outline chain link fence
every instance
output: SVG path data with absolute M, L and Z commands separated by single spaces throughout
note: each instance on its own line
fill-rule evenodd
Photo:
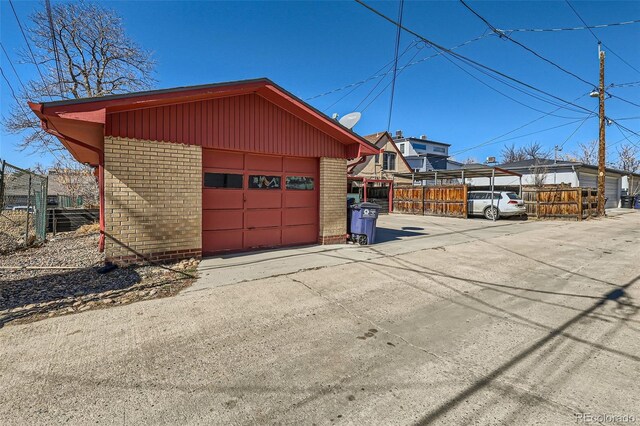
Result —
M 0 165 L 0 254 L 7 253 L 25 247 L 43 242 L 46 238 L 47 218 L 47 194 L 48 178 L 23 169 L 3 161 Z

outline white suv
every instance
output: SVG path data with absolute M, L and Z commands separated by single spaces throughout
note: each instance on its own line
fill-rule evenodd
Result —
M 492 209 L 491 191 L 468 191 L 468 215 L 483 215 L 486 219 L 493 220 L 495 215 L 496 220 L 501 217 L 526 215 L 526 209 L 523 201 L 515 192 L 499 191 L 494 192 L 493 208 Z

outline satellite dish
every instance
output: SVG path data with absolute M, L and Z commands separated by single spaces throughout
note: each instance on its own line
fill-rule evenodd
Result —
M 359 112 L 353 112 L 343 116 L 339 121 L 340 124 L 349 129 L 352 129 L 357 123 L 361 118 L 361 113 Z

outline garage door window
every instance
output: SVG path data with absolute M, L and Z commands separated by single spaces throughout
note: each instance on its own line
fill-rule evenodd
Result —
M 287 176 L 286 179 L 286 190 L 314 190 L 314 180 L 312 177 L 294 176 Z
M 249 175 L 249 188 L 254 189 L 280 189 L 281 185 L 281 176 L 254 175 Z
M 209 188 L 224 188 L 243 189 L 243 174 L 213 173 L 204 173 L 204 187 Z

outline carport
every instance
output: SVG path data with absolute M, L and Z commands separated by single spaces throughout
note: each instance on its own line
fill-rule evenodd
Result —
M 495 192 L 495 178 L 501 176 L 514 176 L 519 178 L 519 193 L 522 194 L 522 175 L 512 171 L 493 166 L 478 166 L 451 170 L 435 170 L 423 172 L 405 173 L 398 173 L 393 176 L 397 177 L 411 179 L 412 185 L 396 185 L 393 195 L 393 211 L 399 213 L 460 217 L 464 218 L 468 217 L 468 206 L 467 195 L 469 188 L 467 184 L 467 179 L 478 178 L 488 178 L 490 183 L 490 190 Z M 420 181 L 421 185 L 416 185 L 416 181 Z
M 458 184 L 467 185 L 467 179 L 478 178 L 489 178 L 491 190 L 495 189 L 495 178 L 503 176 L 514 176 L 519 178 L 519 190 L 521 195 L 522 189 L 522 175 L 512 171 L 493 166 L 476 166 L 459 169 L 447 170 L 434 170 L 422 172 L 406 173 L 397 173 L 393 176 L 404 178 L 411 179 L 414 187 L 416 181 L 420 181 L 425 182 L 423 186 L 434 186 L 450 184 Z M 433 181 L 433 185 L 428 184 Z

